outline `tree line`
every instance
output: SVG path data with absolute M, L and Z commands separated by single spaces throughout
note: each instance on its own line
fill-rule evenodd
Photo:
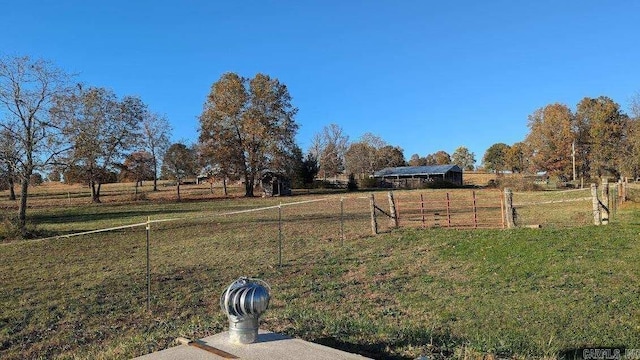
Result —
M 576 106 L 575 111 L 564 104 L 556 103 L 547 105 L 536 110 L 528 118 L 529 132 L 524 140 L 513 144 L 497 143 L 488 148 L 483 158 L 485 169 L 497 171 L 528 172 L 532 173 L 543 171 L 562 180 L 593 179 L 607 176 L 618 179 L 624 176 L 634 178 L 640 177 L 640 94 L 631 100 L 631 116 L 622 111 L 621 106 L 609 97 L 603 96 L 595 98 L 585 97 Z
M 19 182 L 20 196 L 17 223 L 25 236 L 26 213 L 30 183 L 36 174 L 51 171 L 51 177 L 61 173 L 68 178 L 75 178 L 91 187 L 93 202 L 100 202 L 100 189 L 102 184 L 110 181 L 111 175 L 118 169 L 136 174 L 139 161 L 147 162 L 154 170 L 154 187 L 161 155 L 168 146 L 171 127 L 166 118 L 149 110 L 147 105 L 137 96 L 118 97 L 112 90 L 74 82 L 74 77 L 48 61 L 24 57 L 4 57 L 0 59 L 0 175 L 9 182 L 10 196 L 15 200 L 14 181 Z
M 340 126 L 334 123 L 327 125 L 319 133 L 315 134 L 306 155 L 294 140 L 299 126 L 294 119 L 298 109 L 292 105 L 290 95 L 285 85 L 265 74 L 258 74 L 252 78 L 246 78 L 234 73 L 226 73 L 213 84 L 205 102 L 201 116 L 198 142 L 191 151 L 199 162 L 199 168 L 205 169 L 206 175 L 224 182 L 228 180 L 240 180 L 244 183 L 246 196 L 252 196 L 257 181 L 264 170 L 279 173 L 293 180 L 297 187 L 310 187 L 315 178 L 327 179 L 340 174 L 352 174 L 365 180 L 378 169 L 407 165 L 402 148 L 391 145 L 378 136 L 367 132 L 355 142 L 351 142 Z M 473 168 L 475 161 L 474 154 L 464 147 L 459 147 L 451 158 L 447 153 L 445 157 L 428 156 L 425 163 L 408 164 L 415 165 L 449 164 L 457 160 L 462 168 Z M 184 163 L 185 169 L 194 167 Z
M 13 200 L 17 199 L 14 189 L 17 181 L 20 190 L 18 220 L 21 229 L 25 229 L 29 187 L 47 171 L 49 180 L 64 180 L 69 183 L 83 183 L 90 187 L 93 202 L 100 203 L 101 186 L 106 183 L 121 181 L 134 181 L 137 189 L 142 180 L 152 180 L 156 191 L 159 176 L 175 179 L 179 199 L 180 184 L 184 179 L 198 174 L 223 182 L 225 195 L 227 180 L 239 180 L 244 184 L 246 196 L 253 196 L 255 185 L 264 171 L 280 173 L 294 180 L 296 186 L 309 187 L 316 177 L 326 178 L 345 173 L 354 174 L 364 179 L 378 169 L 407 165 L 402 148 L 389 144 L 375 134 L 367 133 L 352 143 L 339 125 L 330 124 L 314 137 L 312 144 L 305 154 L 295 141 L 298 125 L 295 119 L 298 109 L 293 105 L 287 87 L 276 79 L 262 73 L 248 79 L 232 72 L 224 74 L 212 84 L 199 117 L 199 136 L 196 144 L 170 143 L 171 128 L 166 117 L 154 112 L 137 96 L 119 96 L 109 89 L 76 82 L 75 77 L 48 61 L 24 56 L 0 58 L 0 181 L 5 182 Z M 422 158 L 416 154 L 409 160 L 408 165 L 444 164 L 458 161 L 463 168 L 472 168 L 475 161 L 473 154 L 462 146 L 454 154 L 453 159 L 443 151 Z
M 298 109 L 294 106 L 286 85 L 263 73 L 250 78 L 233 73 L 223 74 L 212 86 L 204 102 L 197 143 L 190 146 L 181 143 L 169 144 L 171 129 L 167 118 L 154 112 L 137 96 L 119 96 L 109 89 L 75 82 L 75 78 L 48 61 L 26 57 L 5 57 L 0 60 L 0 179 L 8 183 L 11 199 L 17 199 L 13 182 L 19 183 L 20 195 L 18 222 L 24 230 L 29 188 L 43 172 L 49 171 L 49 178 L 87 184 L 91 189 L 92 201 L 100 202 L 101 184 L 118 181 L 135 181 L 136 187 L 144 180 L 153 180 L 156 191 L 159 176 L 176 179 L 178 196 L 182 179 L 199 174 L 223 182 L 225 195 L 227 181 L 242 181 L 246 196 L 253 196 L 258 181 L 265 171 L 276 172 L 294 180 L 294 186 L 311 187 L 316 178 L 327 179 L 340 174 L 351 174 L 365 181 L 377 170 L 387 167 L 456 164 L 466 170 L 474 170 L 476 155 L 461 145 L 451 155 L 442 150 L 425 156 L 414 154 L 406 161 L 402 148 L 389 144 L 376 134 L 365 133 L 353 143 L 338 124 L 329 124 L 314 136 L 306 155 L 294 140 L 299 126 L 295 119 Z M 573 111 L 564 104 L 551 104 L 537 110 L 529 116 L 529 133 L 523 141 L 510 145 L 499 143 L 492 145 L 484 154 L 483 163 L 486 170 L 522 172 L 546 171 L 567 180 L 576 174 L 582 178 L 623 175 L 637 177 L 640 173 L 640 101 L 636 98 L 631 107 L 633 116 L 627 116 L 611 98 L 602 96 L 597 98 L 584 98 Z

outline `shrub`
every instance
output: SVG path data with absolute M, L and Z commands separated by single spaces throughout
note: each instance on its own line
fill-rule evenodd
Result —
M 31 223 L 26 224 L 24 233 L 21 232 L 17 216 L 3 215 L 0 218 L 0 242 L 16 241 L 22 239 L 33 239 L 38 237 L 51 235 L 51 233 L 37 229 L 35 225 Z
M 378 183 L 377 180 L 378 179 L 366 177 L 368 178 L 360 179 L 359 182 L 359 187 L 362 188 L 373 188 L 378 187 Z
M 11 241 L 21 238 L 20 228 L 19 228 L 17 219 L 13 216 L 4 215 L 0 217 L 0 242 Z

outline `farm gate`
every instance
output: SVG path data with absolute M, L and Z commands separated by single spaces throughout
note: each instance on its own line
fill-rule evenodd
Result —
M 395 198 L 396 214 L 399 226 L 408 227 L 437 228 L 506 228 L 502 191 L 497 190 L 487 191 L 464 190 L 447 192 L 437 191 L 413 192 L 400 194 Z

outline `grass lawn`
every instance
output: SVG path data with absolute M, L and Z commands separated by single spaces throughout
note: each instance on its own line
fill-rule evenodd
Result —
M 272 304 L 262 319 L 261 327 L 376 358 L 412 359 L 424 354 L 434 358 L 480 358 L 486 354 L 520 358 L 554 357 L 564 351 L 586 347 L 617 347 L 640 348 L 640 206 L 628 202 L 608 226 L 503 230 L 389 229 L 375 237 L 369 237 L 368 199 L 349 198 L 345 202 L 345 243 L 340 242 L 339 195 L 328 195 L 336 200 L 283 208 L 283 266 L 278 266 L 277 209 L 231 216 L 216 216 L 223 212 L 318 198 L 310 195 L 285 199 L 213 199 L 209 201 L 112 203 L 99 205 L 37 206 L 29 213 L 44 233 L 61 234 L 168 217 L 180 217 L 186 220 L 151 225 L 151 312 L 146 311 L 145 228 L 127 229 L 66 239 L 15 242 L 0 245 L 0 359 L 48 358 L 93 359 L 129 358 L 172 346 L 175 337 L 199 338 L 225 330 L 226 320 L 218 305 L 220 293 L 240 275 L 260 277 L 272 286 Z

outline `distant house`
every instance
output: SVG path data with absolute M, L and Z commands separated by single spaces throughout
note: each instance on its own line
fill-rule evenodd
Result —
M 420 188 L 423 184 L 436 181 L 444 181 L 449 182 L 455 185 L 462 186 L 463 182 L 463 170 L 457 165 L 451 164 L 449 165 L 411 166 L 386 168 L 375 172 L 374 176 L 381 184 L 397 188 Z
M 284 175 L 276 172 L 270 171 L 264 171 L 261 177 L 260 183 L 263 190 L 263 194 L 268 197 L 275 196 L 288 196 L 292 194 L 291 187 L 291 180 Z

